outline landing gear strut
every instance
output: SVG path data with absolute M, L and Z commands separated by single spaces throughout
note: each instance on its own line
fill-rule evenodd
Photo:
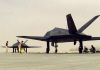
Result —
M 17 48 L 18 54 L 19 52 L 19 48 Z
M 15 49 L 15 54 L 16 52 L 16 47 Z
M 50 48 L 49 47 L 49 40 L 47 40 L 47 44 L 46 53 L 49 53 Z
M 27 52 L 27 47 L 26 49 L 26 54 Z
M 13 48 L 13 54 L 14 52 L 14 46 Z
M 79 42 L 80 44 L 79 49 L 79 53 L 82 53 L 83 47 L 82 39 L 80 39 Z
M 58 46 L 55 42 L 55 52 L 56 54 L 58 50 L 57 49 Z

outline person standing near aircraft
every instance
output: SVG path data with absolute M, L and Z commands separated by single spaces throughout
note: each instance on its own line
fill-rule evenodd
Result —
M 6 43 L 6 53 L 8 53 L 8 40 Z
M 17 38 L 18 44 L 18 54 L 19 52 L 19 47 L 20 49 L 19 45 L 20 43 L 18 39 Z
M 21 41 L 21 46 L 20 47 L 22 52 L 23 41 Z
M 21 49 L 23 41 L 18 43 L 20 44 L 18 45 L 19 49 L 19 53 L 21 53 Z

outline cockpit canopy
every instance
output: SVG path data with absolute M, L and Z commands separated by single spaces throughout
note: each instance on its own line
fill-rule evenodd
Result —
M 56 36 L 63 35 L 68 35 L 69 34 L 68 30 L 60 28 L 56 28 L 58 27 L 54 28 L 53 30 L 47 32 L 44 37 Z

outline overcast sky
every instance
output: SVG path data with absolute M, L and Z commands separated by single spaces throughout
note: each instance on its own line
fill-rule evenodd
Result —
M 9 46 L 10 46 L 17 42 L 17 39 L 20 41 L 24 40 L 23 41 L 27 40 L 27 39 L 22 38 L 18 38 L 16 36 L 26 35 L 27 36 L 44 36 L 46 32 L 51 30 L 56 27 L 62 28 L 66 29 L 67 27 L 66 15 L 69 14 L 71 14 L 75 23 L 75 24 L 77 28 L 78 29 L 88 21 L 92 18 L 97 15 L 100 15 L 100 0 L 0 0 L 0 46 L 5 46 L 6 41 L 8 40 L 9 42 Z M 100 37 L 100 17 L 92 23 L 83 33 L 90 35 L 94 36 L 93 37 L 97 36 Z M 45 51 L 46 49 L 46 42 L 34 40 L 28 39 L 28 40 L 29 41 L 25 44 L 32 46 L 42 46 L 42 48 L 38 49 L 28 49 L 28 51 Z M 67 51 L 73 48 L 78 48 L 79 45 L 78 41 L 75 47 L 73 44 L 73 42 L 70 43 L 68 42 L 65 43 L 62 43 L 58 44 L 58 51 Z M 95 46 L 96 47 L 100 47 L 100 41 L 91 41 L 87 42 L 83 42 L 84 46 L 88 46 L 90 49 L 91 44 Z M 55 48 L 51 46 L 51 50 L 49 51 L 54 51 L 55 49 Z M 0 51 L 5 51 L 5 49 L 0 48 Z

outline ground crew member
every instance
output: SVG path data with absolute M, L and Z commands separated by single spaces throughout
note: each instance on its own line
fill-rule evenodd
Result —
M 20 41 L 18 48 L 19 46 L 19 53 L 21 53 L 21 49 L 23 41 L 21 43 Z
M 8 40 L 6 43 L 6 53 L 8 53 Z
M 90 52 L 95 53 L 96 50 L 94 46 L 92 44 L 91 47 Z
M 82 52 L 88 53 L 88 49 L 85 45 L 84 47 L 84 51 Z

